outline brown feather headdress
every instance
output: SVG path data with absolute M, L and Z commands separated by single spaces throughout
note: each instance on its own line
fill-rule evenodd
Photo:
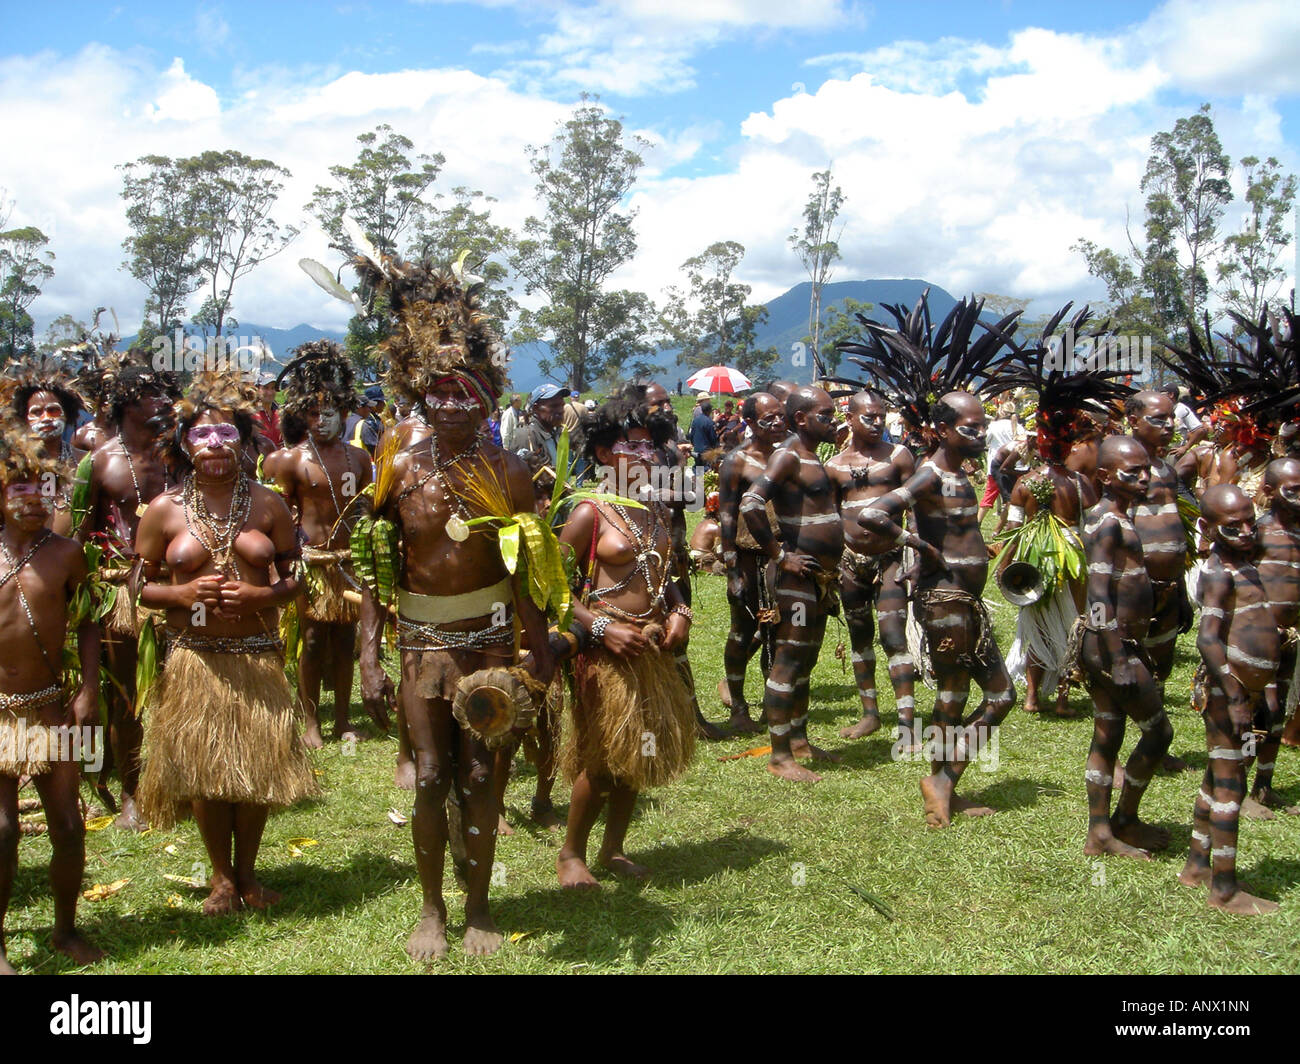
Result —
M 247 444 L 252 438 L 253 416 L 257 409 L 258 396 L 256 387 L 236 365 L 229 365 L 223 368 L 208 368 L 196 373 L 186 394 L 175 402 L 167 413 L 167 423 L 162 434 L 160 447 L 168 461 L 187 469 L 190 459 L 183 446 L 184 435 L 203 413 L 214 410 L 223 416 L 230 415 L 240 434 L 241 442 Z
M 286 415 L 303 419 L 314 410 L 329 406 L 345 415 L 355 409 L 358 401 L 354 389 L 355 373 L 341 346 L 333 341 L 323 338 L 300 345 L 294 352 L 294 357 L 280 374 L 276 383 L 285 390 L 284 411 Z
M 21 424 L 26 424 L 27 406 L 32 396 L 45 390 L 55 395 L 63 408 L 66 419 L 73 424 L 84 405 L 75 380 L 66 370 L 64 361 L 57 356 L 43 357 L 37 356 L 12 362 L 6 369 L 4 378 L 0 380 L 0 408 L 9 407 L 13 418 Z
M 25 423 L 21 426 L 10 422 L 0 424 L 0 488 L 16 482 L 28 482 L 56 472 L 55 463 L 42 456 L 40 442 L 27 432 Z

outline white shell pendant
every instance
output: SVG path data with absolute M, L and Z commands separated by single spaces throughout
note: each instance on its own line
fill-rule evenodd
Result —
M 453 514 L 448 519 L 445 526 L 446 533 L 451 540 L 458 542 L 464 542 L 468 537 L 470 533 L 470 529 L 465 522 L 460 516 Z

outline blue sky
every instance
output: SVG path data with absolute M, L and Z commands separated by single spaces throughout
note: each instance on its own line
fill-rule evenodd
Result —
M 772 297 L 803 278 L 784 241 L 799 215 L 812 171 L 832 163 L 848 198 L 840 277 L 922 275 L 952 290 L 1004 291 L 1046 302 L 1099 295 L 1069 244 L 1080 237 L 1121 244 L 1125 211 L 1141 213 L 1137 186 L 1150 136 L 1208 100 L 1229 154 L 1274 154 L 1297 170 L 1300 16 L 1281 0 L 1168 0 L 1164 3 L 854 3 L 849 0 L 572 0 L 300 4 L 264 3 L 5 4 L 0 106 L 16 118 L 25 152 L 0 160 L 0 179 L 17 221 L 38 224 L 54 239 L 57 273 L 36 307 L 38 322 L 110 301 L 129 322 L 144 299 L 138 285 L 117 269 L 124 230 L 116 165 L 151 150 L 172 154 L 229 146 L 275 159 L 295 172 L 285 199 L 285 221 L 303 222 L 301 206 L 330 163 L 350 159 L 355 135 L 385 120 L 448 160 L 441 187 L 465 182 L 499 198 L 499 220 L 516 225 L 534 208 L 522 147 L 545 142 L 582 90 L 588 90 L 654 144 L 631 204 L 638 211 L 639 253 L 618 280 L 657 295 L 680 279 L 678 265 L 715 239 L 739 239 L 750 250 L 740 272 L 760 297 Z M 304 286 L 293 262 L 301 254 L 329 256 L 318 234 L 305 232 L 296 250 L 259 270 L 258 283 L 235 292 L 238 316 L 277 325 L 337 323 L 345 313 Z

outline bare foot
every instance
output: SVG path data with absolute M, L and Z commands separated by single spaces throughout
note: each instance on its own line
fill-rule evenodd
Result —
M 791 740 L 791 755 L 796 758 L 808 758 L 835 763 L 843 761 L 842 755 L 821 749 L 806 740 Z
M 1100 837 L 1090 834 L 1085 844 L 1084 853 L 1091 856 L 1108 855 L 1123 856 L 1143 860 L 1151 860 L 1151 856 L 1147 851 L 1130 845 L 1111 835 Z
M 1240 915 L 1262 915 L 1277 911 L 1280 907 L 1278 903 L 1253 896 L 1239 889 L 1227 898 L 1220 898 L 1211 893 L 1208 898 L 1208 906 L 1230 913 Z
M 959 812 L 968 817 L 979 817 L 995 815 L 998 811 L 993 807 L 964 798 L 954 794 L 950 798 L 950 806 L 951 812 Z
M 1036 714 L 1040 713 L 1041 709 L 1036 698 L 1032 700 L 1027 697 L 1024 706 L 1024 711 L 1027 713 Z
M 499 814 L 497 829 L 497 835 L 500 837 L 512 836 L 515 832 L 510 826 L 503 814 Z
M 561 886 L 568 889 L 587 890 L 594 890 L 599 889 L 599 884 L 590 871 L 583 859 L 575 856 L 571 857 L 560 856 L 557 860 L 556 865 L 557 875 Z
M 534 823 L 548 830 L 556 829 L 564 825 L 564 821 L 557 814 L 550 800 L 539 801 L 536 797 L 531 801 L 530 817 Z
M 1199 862 L 1193 857 L 1189 857 L 1183 868 L 1177 876 L 1178 881 L 1185 886 L 1205 886 L 1209 884 L 1211 879 L 1211 870 L 1208 863 Z
M 731 708 L 733 704 L 729 686 L 724 678 L 718 682 L 717 689 L 719 699 L 724 707 Z
M 1254 820 L 1270 820 L 1275 819 L 1275 813 L 1253 795 L 1246 798 L 1242 803 L 1240 812 L 1242 816 Z
M 599 859 L 601 865 L 614 874 L 621 877 L 643 882 L 649 879 L 651 875 L 651 870 L 630 860 L 625 854 L 619 853 L 610 855 L 600 854 Z
M 468 956 L 488 956 L 496 952 L 502 945 L 504 938 L 492 919 L 487 913 L 467 915 L 467 925 L 463 940 L 463 949 Z
M 924 813 L 927 826 L 933 828 L 945 828 L 951 825 L 951 807 L 952 783 L 944 778 L 942 782 L 939 775 L 931 775 L 920 779 L 920 788 L 922 792 Z
M 1055 708 L 1055 716 L 1061 719 L 1075 719 L 1081 715 L 1066 701 L 1058 701 Z
M 148 824 L 144 817 L 140 814 L 135 797 L 124 794 L 121 811 L 114 821 L 113 826 L 119 829 L 137 832 L 142 832 L 148 828 Z
M 203 913 L 208 916 L 227 915 L 238 911 L 242 905 L 235 883 L 229 880 L 219 880 L 213 879 L 211 886 L 211 892 L 204 902 L 202 909 Z
M 1114 836 L 1131 845 L 1147 851 L 1161 851 L 1168 847 L 1170 840 L 1169 830 L 1137 820 L 1117 824 L 1112 818 L 1111 829 Z
M 846 739 L 855 739 L 864 738 L 876 732 L 881 726 L 881 721 L 878 715 L 866 715 L 855 724 L 839 729 L 839 737 Z
M 762 723 L 751 719 L 747 711 L 741 710 L 738 714 L 734 709 L 727 726 L 733 735 L 742 734 L 758 734 L 767 730 Z
M 322 749 L 324 745 L 323 737 L 320 728 L 319 722 L 313 719 L 309 719 L 304 730 L 302 741 L 303 745 L 309 749 Z
M 416 775 L 413 761 L 407 760 L 398 762 L 396 766 L 394 781 L 397 788 L 414 792 L 416 784 Z
M 1169 773 L 1180 773 L 1190 771 L 1191 769 L 1187 762 L 1171 754 L 1166 754 L 1163 758 L 1160 767 L 1162 771 Z
M 729 738 L 730 734 L 727 730 L 700 717 L 697 717 L 696 728 L 697 736 L 707 741 L 719 741 Z
M 240 890 L 240 897 L 242 901 L 248 908 L 258 911 L 264 911 L 281 900 L 282 896 L 279 892 L 269 889 L 254 881 L 251 885 Z
M 423 916 L 408 940 L 406 948 L 409 957 L 418 963 L 431 961 L 445 957 L 448 951 L 445 929 L 445 917 L 435 913 L 430 915 Z
M 76 929 L 62 934 L 57 933 L 52 937 L 51 944 L 53 949 L 66 955 L 79 965 L 88 965 L 103 959 L 106 955 L 104 951 L 87 941 Z
M 767 770 L 778 778 L 799 782 L 815 783 L 821 781 L 822 777 L 792 760 L 772 761 L 767 762 Z

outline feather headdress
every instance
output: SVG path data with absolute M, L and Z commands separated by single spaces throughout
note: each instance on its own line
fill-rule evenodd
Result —
M 320 339 L 303 344 L 294 350 L 294 356 L 277 378 L 276 385 L 285 389 L 284 411 L 290 416 L 304 418 L 310 413 L 323 407 L 332 407 L 344 415 L 356 408 L 357 400 L 354 388 L 355 373 L 341 346 L 327 339 Z
M 0 487 L 16 482 L 27 482 L 55 472 L 56 463 L 42 456 L 40 442 L 26 431 L 25 424 L 21 426 L 10 422 L 1 422 L 0 427 Z
M 180 397 L 182 390 L 178 375 L 171 371 L 154 368 L 150 351 L 142 348 L 133 348 L 124 354 L 113 351 L 98 359 L 94 373 L 98 379 L 95 389 L 102 403 L 108 406 L 112 420 L 117 421 L 126 407 L 138 401 L 147 393 L 154 392 L 173 402 Z
M 1130 395 L 1134 389 L 1120 381 L 1131 370 L 1112 366 L 1104 354 L 1115 346 L 1108 341 L 1107 322 L 1089 330 L 1090 308 L 1084 305 L 1061 330 L 1060 326 L 1073 305 L 1071 301 L 1054 314 L 1045 325 L 1039 342 L 1018 348 L 997 375 L 1000 388 L 1024 388 L 1037 395 L 1036 443 L 1039 454 L 1047 463 L 1062 463 L 1081 430 L 1092 431 L 1091 415 L 1104 419 L 1113 403 Z
M 241 440 L 247 442 L 251 437 L 258 397 L 256 387 L 237 366 L 232 364 L 217 368 L 208 368 L 196 372 L 185 395 L 175 401 L 162 418 L 161 449 L 169 462 L 185 467 L 190 464 L 183 446 L 184 435 L 206 411 L 215 411 L 223 416 L 230 415 L 240 432 Z
M 344 216 L 343 226 L 358 253 L 348 263 L 357 273 L 369 298 L 384 297 L 398 320 L 394 330 L 376 349 L 386 364 L 385 382 L 391 392 L 423 407 L 425 395 L 441 380 L 456 378 L 477 398 L 485 414 L 495 407 L 506 383 L 505 373 L 508 351 L 478 304 L 483 281 L 465 271 L 466 252 L 449 269 L 439 269 L 429 262 L 408 263 L 377 250 L 351 218 Z M 304 258 L 299 265 L 327 292 L 359 309 L 359 301 L 320 264 Z
M 912 430 L 930 436 L 934 403 L 949 391 L 966 391 L 981 395 L 994 395 L 1010 387 L 1001 383 L 1000 371 L 1016 349 L 1013 337 L 1021 311 L 1015 311 L 994 324 L 982 320 L 983 299 L 962 298 L 936 328 L 932 325 L 927 288 L 910 312 L 900 305 L 885 305 L 897 324 L 890 327 L 860 314 L 856 316 L 865 333 L 861 340 L 839 342 L 835 347 L 869 375 L 867 381 L 835 376 L 827 381 L 877 390 L 896 406 Z
M 26 424 L 27 406 L 32 396 L 42 391 L 53 393 L 63 408 L 67 421 L 74 423 L 84 404 L 75 380 L 66 370 L 64 360 L 57 355 L 48 357 L 34 357 L 13 362 L 6 368 L 4 378 L 0 380 L 0 408 L 9 407 L 13 418 L 19 423 Z

